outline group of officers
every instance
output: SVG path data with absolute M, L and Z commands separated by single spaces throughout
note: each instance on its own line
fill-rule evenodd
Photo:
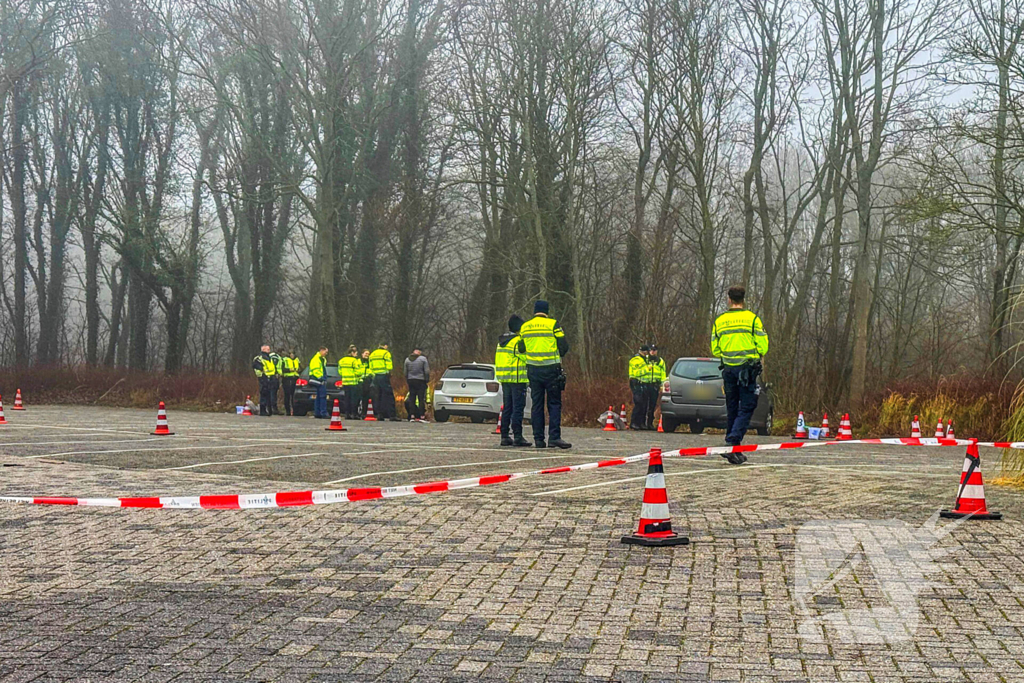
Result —
M 376 417 L 397 422 L 394 393 L 391 381 L 393 362 L 387 343 L 383 343 L 375 350 L 364 349 L 361 354 L 355 345 L 349 345 L 347 355 L 338 360 L 338 368 L 343 387 L 343 410 L 348 419 L 357 419 L 367 416 L 370 400 L 375 400 Z M 262 345 L 260 353 L 253 360 L 252 366 L 259 383 L 259 415 L 266 416 L 281 414 L 278 408 L 279 391 L 283 388 L 284 398 L 284 415 L 294 415 L 294 393 L 303 367 L 294 350 L 272 352 L 270 345 Z M 327 347 L 321 347 L 308 363 L 308 383 L 316 390 L 313 405 L 314 418 L 330 419 L 327 403 Z
M 499 427 L 501 446 L 569 449 L 572 445 L 561 438 L 561 395 L 567 383 L 561 360 L 569 353 L 569 345 L 561 326 L 550 314 L 548 301 L 536 300 L 529 321 L 513 314 L 508 321 L 508 331 L 499 337 L 495 353 L 496 380 L 502 384 L 503 398 Z M 740 445 L 758 401 L 761 360 L 768 350 L 768 337 L 758 316 L 745 308 L 745 288 L 735 285 L 728 290 L 728 309 L 714 321 L 711 337 L 711 354 L 720 359 L 727 410 L 726 445 Z M 397 421 L 391 377 L 393 362 L 387 343 L 372 352 L 349 346 L 347 355 L 337 362 L 344 391 L 344 412 L 349 420 L 365 416 L 369 398 L 376 398 L 380 418 Z M 644 344 L 627 364 L 634 407 L 629 425 L 636 430 L 652 430 L 660 390 L 667 376 L 666 366 L 655 345 Z M 273 353 L 265 344 L 252 363 L 260 384 L 260 415 L 276 414 L 278 386 L 284 387 L 285 414 L 292 415 L 295 386 L 303 367 L 293 351 Z M 411 388 L 407 405 L 411 420 L 425 421 L 425 393 L 430 367 L 417 348 L 406 362 L 406 375 Z M 328 419 L 325 384 L 327 347 L 322 347 L 309 363 L 309 382 L 317 388 L 313 412 L 317 418 Z M 532 443 L 524 438 L 523 425 L 527 388 L 532 398 L 531 423 L 534 439 Z M 733 464 L 742 464 L 747 459 L 740 453 L 722 455 Z
M 630 420 L 630 428 L 636 430 L 655 430 L 654 417 L 660 389 L 667 376 L 665 361 L 659 357 L 657 346 L 645 344 L 639 348 L 639 352 L 628 360 L 628 374 L 633 403 L 633 409 Z

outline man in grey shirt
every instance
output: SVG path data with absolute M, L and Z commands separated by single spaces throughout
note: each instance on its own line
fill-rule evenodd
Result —
M 405 375 L 409 390 L 405 402 L 409 421 L 426 422 L 426 393 L 430 375 L 429 361 L 419 348 L 414 348 L 413 352 L 404 362 Z

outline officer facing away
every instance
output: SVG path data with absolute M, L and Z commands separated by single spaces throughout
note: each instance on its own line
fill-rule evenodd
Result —
M 536 300 L 534 307 L 534 317 L 524 323 L 520 330 L 521 341 L 517 343 L 517 350 L 525 359 L 532 402 L 531 419 L 536 448 L 571 448 L 571 444 L 561 439 L 561 394 L 565 387 L 566 379 L 561 366 L 561 358 L 569 353 L 569 346 L 562 329 L 556 320 L 549 316 L 549 303 L 544 300 Z M 545 443 L 545 403 L 550 423 L 548 433 L 549 439 Z
M 270 351 L 271 346 L 264 344 L 261 348 L 261 352 L 253 360 L 252 367 L 258 379 L 260 400 L 259 407 L 260 416 L 272 416 L 272 380 L 276 380 L 277 367 Z
M 293 403 L 297 380 L 301 370 L 301 363 L 293 348 L 282 356 L 282 382 L 284 398 L 284 406 L 285 414 L 289 416 L 293 415 Z
M 645 429 L 651 431 L 655 430 L 654 417 L 660 391 L 667 374 L 664 359 L 660 358 L 657 346 L 652 344 L 647 358 L 648 367 L 643 384 L 646 411 Z
M 309 383 L 315 387 L 316 393 L 314 401 L 314 417 L 318 419 L 328 419 L 326 396 L 327 389 L 325 384 L 326 358 L 328 351 L 327 347 L 321 347 L 316 355 L 313 356 L 309 363 Z
M 727 426 L 726 445 L 736 446 L 741 443 L 757 404 L 760 390 L 756 380 L 762 369 L 761 358 L 767 353 L 769 344 L 768 336 L 758 316 L 744 307 L 745 288 L 737 285 L 728 290 L 728 310 L 717 318 L 713 326 L 711 338 L 711 353 L 720 360 L 727 407 Z M 732 464 L 741 464 L 747 460 L 742 453 L 722 454 Z
M 645 430 L 645 418 L 647 410 L 645 401 L 646 397 L 642 385 L 643 379 L 647 370 L 647 358 L 650 346 L 643 344 L 635 355 L 630 358 L 628 364 L 628 372 L 629 384 L 633 402 L 633 408 L 630 420 L 630 428 L 634 430 Z
M 338 360 L 338 368 L 343 387 L 344 401 L 344 408 L 346 419 L 353 420 L 357 419 L 362 398 L 362 386 L 366 368 L 358 355 L 357 346 L 349 345 L 347 355 Z
M 501 440 L 500 446 L 527 447 L 533 445 L 523 437 L 523 421 L 528 382 L 526 362 L 516 349 L 521 340 L 520 331 L 524 321 L 517 315 L 512 315 L 508 322 L 508 331 L 499 336 L 495 357 L 496 379 L 501 383 L 503 400 L 501 414 L 499 419 Z
M 369 370 L 373 377 L 374 390 L 380 404 L 377 408 L 379 417 L 391 421 L 399 421 L 396 411 L 394 392 L 391 382 L 391 373 L 393 369 L 392 355 L 388 349 L 388 344 L 383 343 L 369 355 Z

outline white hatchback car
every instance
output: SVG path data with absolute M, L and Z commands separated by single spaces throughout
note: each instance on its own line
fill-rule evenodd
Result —
M 433 396 L 434 418 L 437 422 L 447 422 L 451 416 L 461 416 L 468 417 L 475 423 L 481 423 L 487 419 L 498 419 L 503 402 L 503 395 L 501 385 L 495 378 L 495 366 L 491 364 L 473 363 L 450 365 L 441 378 Z M 528 421 L 532 403 L 528 390 L 524 416 Z

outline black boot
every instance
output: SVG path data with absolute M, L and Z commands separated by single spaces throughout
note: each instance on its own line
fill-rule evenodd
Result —
M 514 437 L 512 444 L 515 447 L 528 447 L 534 445 L 527 440 L 521 435 L 518 435 Z
M 569 443 L 561 439 L 550 440 L 548 447 L 550 448 L 569 449 L 573 446 Z
M 500 446 L 505 447 L 509 447 L 513 446 L 513 440 L 507 436 L 502 436 L 500 442 Z
M 542 439 L 535 439 L 535 443 L 534 444 L 535 448 L 540 448 L 538 449 L 547 448 L 547 446 L 546 442 Z

